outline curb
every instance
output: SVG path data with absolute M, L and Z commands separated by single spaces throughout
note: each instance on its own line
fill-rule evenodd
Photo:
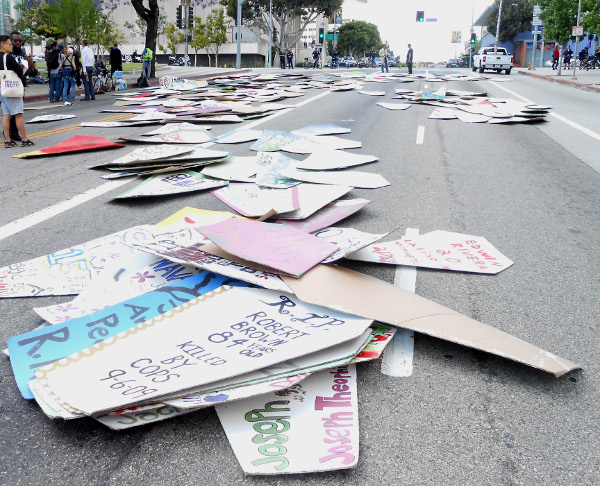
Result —
M 217 76 L 226 76 L 235 73 L 239 73 L 248 72 L 252 70 L 246 68 L 244 69 L 233 69 L 225 71 L 208 74 L 203 74 L 192 76 L 187 77 L 186 79 L 204 79 L 211 78 Z M 45 94 L 41 94 L 29 96 L 24 96 L 24 102 L 37 101 L 48 99 L 47 93 Z M 158 86 L 158 78 L 154 77 L 150 83 L 150 86 Z M 84 94 L 84 89 L 80 88 L 75 91 L 76 96 Z M 133 89 L 137 89 L 137 83 L 132 83 L 127 85 Z M 46 83 L 44 86 L 49 87 Z
M 572 86 L 577 88 L 599 93 L 600 93 L 600 86 L 595 86 L 581 83 L 576 81 L 543 75 L 538 74 L 519 70 L 519 74 L 533 77 L 556 83 Z

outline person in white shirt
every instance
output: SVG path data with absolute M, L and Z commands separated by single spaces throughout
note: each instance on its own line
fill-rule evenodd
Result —
M 86 101 L 91 100 L 95 100 L 95 95 L 92 78 L 94 69 L 94 55 L 92 49 L 88 45 L 88 41 L 84 39 L 82 43 L 84 47 L 81 50 L 81 62 L 83 73 L 83 82 L 85 94 L 84 99 Z
M 389 72 L 388 67 L 388 61 L 389 49 L 387 44 L 383 44 L 383 45 L 379 52 L 379 56 L 381 57 L 381 69 L 382 73 L 385 72 Z

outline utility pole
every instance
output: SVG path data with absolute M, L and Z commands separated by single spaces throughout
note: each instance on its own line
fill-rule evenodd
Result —
M 268 55 L 269 63 L 269 67 L 272 67 L 273 63 L 272 62 L 272 50 L 273 30 L 273 26 L 272 5 L 272 0 L 270 0 L 269 3 L 270 26 L 269 31 L 269 51 Z
M 241 69 L 241 33 L 242 11 L 242 6 L 243 0 L 238 0 L 237 3 L 237 42 L 236 65 L 236 69 Z
M 500 0 L 499 3 L 499 9 L 497 21 L 496 32 L 494 48 L 494 54 L 497 54 L 497 50 L 499 42 L 500 28 L 501 17 L 502 5 L 502 0 Z
M 189 58 L 188 53 L 188 39 L 189 17 L 189 7 L 191 4 L 191 0 L 182 0 L 181 3 L 185 11 L 184 20 L 184 36 L 185 40 L 184 49 L 184 55 L 185 65 L 188 66 L 188 62 Z

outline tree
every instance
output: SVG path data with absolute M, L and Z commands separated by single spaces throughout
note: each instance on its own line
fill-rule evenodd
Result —
M 48 18 L 52 25 L 64 33 L 79 45 L 80 41 L 95 29 L 101 18 L 101 12 L 97 7 L 96 0 L 62 0 L 48 2 L 45 7 Z
M 378 29 L 376 25 L 363 21 L 353 21 L 342 25 L 338 31 L 338 48 L 342 54 L 354 55 L 356 53 L 361 53 L 363 57 L 368 50 L 373 46 L 378 52 L 381 47 L 382 43 Z
M 13 25 L 16 30 L 25 32 L 29 30 L 30 35 L 23 34 L 24 42 L 32 44 L 38 44 L 42 38 L 63 38 L 68 35 L 52 23 L 48 17 L 46 9 L 46 3 L 42 0 L 27 0 L 17 4 L 16 9 L 18 13 L 18 21 L 12 20 Z
M 197 66 L 197 57 L 198 51 L 203 49 L 207 49 L 208 63 L 209 67 L 211 66 L 210 59 L 210 54 L 207 48 L 210 44 L 210 40 L 208 36 L 207 25 L 202 22 L 202 18 L 195 16 L 192 31 L 192 40 L 190 45 L 195 51 L 195 60 L 194 65 Z
M 151 49 L 155 54 L 160 12 L 158 4 L 158 0 L 130 0 L 133 7 L 138 15 L 146 24 L 145 41 L 145 46 Z M 155 66 L 156 56 L 153 56 L 151 67 L 151 77 L 155 77 Z M 148 7 L 144 6 L 144 1 L 148 1 Z
M 87 39 L 91 45 L 95 44 L 97 47 L 96 51 L 99 56 L 100 52 L 101 47 L 105 52 L 109 53 L 112 46 L 116 43 L 122 43 L 125 39 L 125 35 L 115 27 L 112 21 L 110 13 L 100 12 L 98 22 L 89 29 L 86 34 Z
M 212 48 L 213 52 L 215 55 L 215 67 L 218 67 L 218 53 L 221 45 L 227 42 L 227 22 L 226 24 L 224 13 L 222 9 L 214 9 L 211 14 L 207 17 L 206 26 L 206 31 L 209 44 L 208 49 Z
M 167 43 L 165 47 L 161 44 L 158 45 L 159 49 L 165 52 L 170 51 L 172 56 L 176 56 L 179 45 L 183 44 L 185 40 L 184 33 L 172 23 L 168 23 L 164 30 L 164 34 L 167 39 Z
M 526 0 L 519 0 L 503 1 L 501 14 L 500 31 L 496 36 L 496 32 L 499 4 L 499 0 L 495 0 L 488 17 L 488 32 L 497 37 L 497 40 L 503 43 L 510 42 L 513 47 L 513 53 L 516 49 L 516 45 L 513 41 L 516 35 L 531 28 L 531 24 L 533 15 L 533 3 Z
M 556 40 L 561 46 L 567 43 L 572 33 L 572 27 L 577 24 L 578 0 L 540 0 L 539 4 L 543 7 L 541 17 L 544 23 L 544 37 L 548 40 Z M 589 0 L 582 0 L 582 14 L 583 24 L 588 32 L 599 32 L 600 28 L 600 5 L 597 1 Z
M 316 19 L 319 14 L 328 17 L 343 4 L 343 0 L 272 0 L 272 7 L 273 21 L 278 27 L 278 34 L 277 41 L 273 43 L 276 48 L 282 47 L 286 48 L 293 47 L 300 39 L 307 25 Z M 262 32 L 268 34 L 270 30 L 269 0 L 248 0 L 243 4 L 242 13 L 242 20 L 244 24 L 258 26 Z M 227 14 L 235 20 L 237 16 L 237 0 L 221 0 L 221 4 L 227 6 Z M 299 24 L 299 28 L 294 27 Z

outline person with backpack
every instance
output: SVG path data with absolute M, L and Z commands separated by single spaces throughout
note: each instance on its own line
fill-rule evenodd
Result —
M 58 50 L 56 42 L 52 42 L 49 49 L 46 54 L 46 62 L 49 78 L 49 102 L 58 102 L 61 96 L 61 92 L 59 91 L 62 87 L 61 78 L 59 71 L 59 59 L 60 51 Z
M 63 50 L 63 55 L 61 65 L 62 70 L 63 92 L 64 105 L 67 106 L 73 105 L 75 98 L 75 69 L 74 52 L 72 48 L 65 48 Z

